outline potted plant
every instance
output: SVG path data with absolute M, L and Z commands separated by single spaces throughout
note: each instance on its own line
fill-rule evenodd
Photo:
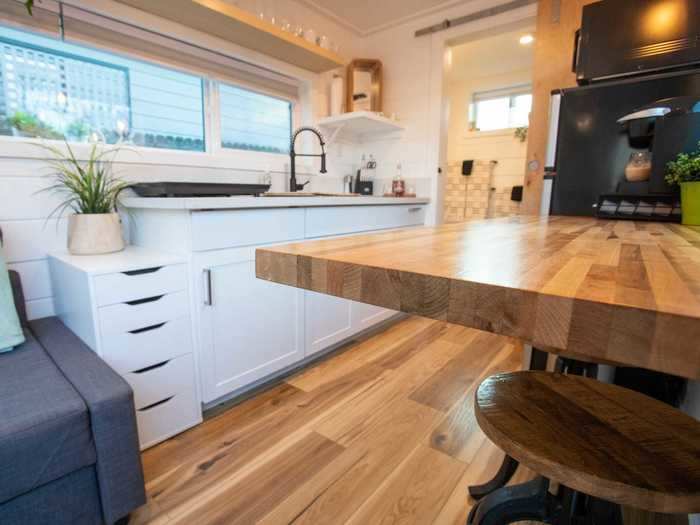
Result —
M 677 156 L 676 160 L 668 163 L 666 175 L 666 181 L 671 185 L 676 186 L 680 186 L 681 196 L 682 223 L 686 225 L 700 225 L 700 143 L 699 149 L 691 153 L 682 153 Z
M 54 171 L 50 176 L 54 183 L 44 190 L 59 196 L 63 200 L 50 216 L 61 215 L 68 210 L 74 211 L 68 218 L 68 251 L 76 255 L 90 255 L 116 252 L 124 249 L 125 245 L 122 234 L 120 219 L 117 210 L 117 201 L 120 192 L 127 187 L 127 183 L 114 176 L 112 170 L 113 155 L 119 150 L 115 149 L 99 151 L 97 144 L 93 145 L 87 160 L 79 162 L 70 146 L 66 143 L 67 154 L 53 146 L 44 146 L 54 157 L 48 162 Z

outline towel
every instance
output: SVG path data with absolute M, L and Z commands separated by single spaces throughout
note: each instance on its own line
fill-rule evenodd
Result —
M 0 353 L 10 351 L 25 340 L 14 302 L 12 289 L 10 283 L 8 271 L 1 248 L 0 249 Z

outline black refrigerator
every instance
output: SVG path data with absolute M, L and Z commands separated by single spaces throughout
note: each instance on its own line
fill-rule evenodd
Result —
M 619 192 L 625 180 L 625 167 L 632 152 L 637 150 L 632 147 L 625 127 L 616 121 L 622 117 L 657 100 L 671 97 L 700 95 L 700 71 L 675 73 L 628 79 L 559 90 L 552 93 L 548 147 L 545 170 L 554 174 L 551 201 L 550 214 L 557 215 L 595 216 L 600 195 Z M 651 182 L 648 192 L 659 193 L 673 191 L 662 181 Z

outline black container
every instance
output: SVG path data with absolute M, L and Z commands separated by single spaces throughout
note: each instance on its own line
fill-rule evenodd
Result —
M 700 0 L 604 0 L 583 7 L 582 24 L 578 39 L 574 66 L 578 82 L 582 84 L 616 77 L 642 74 L 674 68 L 681 68 L 700 64 Z
M 269 190 L 270 185 L 266 184 L 246 184 L 200 183 L 161 182 L 156 182 L 152 183 L 138 183 L 130 186 L 139 197 L 172 197 L 217 197 L 240 196 L 257 196 Z
M 363 195 L 373 195 L 373 181 L 357 181 L 355 185 L 355 193 Z

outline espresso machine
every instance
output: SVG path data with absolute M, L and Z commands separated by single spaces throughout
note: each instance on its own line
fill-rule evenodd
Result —
M 552 95 L 550 134 L 546 170 L 554 174 L 550 213 L 557 215 L 577 215 L 662 221 L 681 221 L 680 200 L 677 189 L 669 186 L 665 181 L 667 166 L 681 152 L 689 153 L 697 150 L 700 139 L 700 72 L 685 71 L 603 83 L 555 91 Z

